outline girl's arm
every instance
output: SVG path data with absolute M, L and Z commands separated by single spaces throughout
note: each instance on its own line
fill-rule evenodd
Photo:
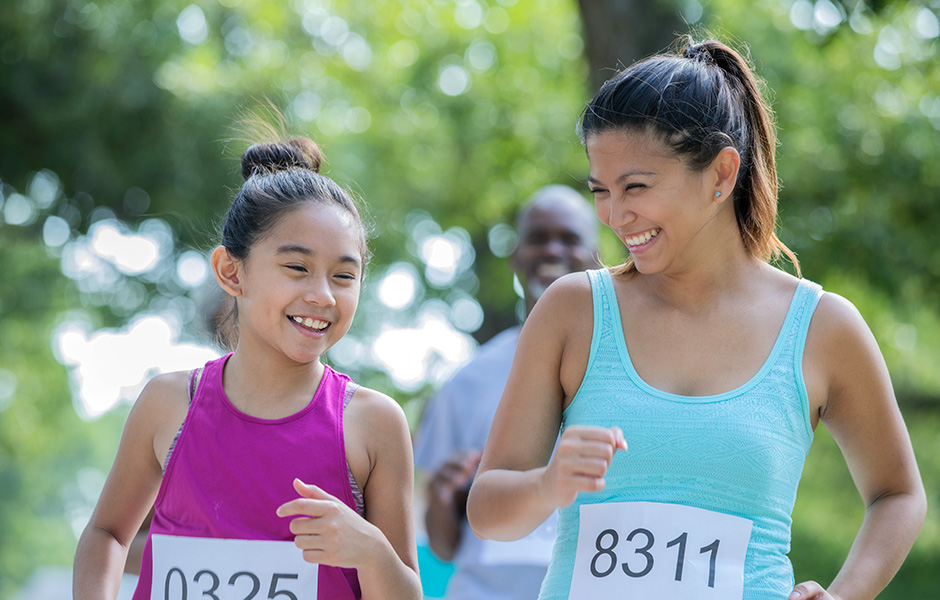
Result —
M 896 401 L 887 369 L 874 337 L 854 306 L 839 296 L 827 293 L 821 300 L 810 329 L 804 365 L 812 402 L 814 387 L 820 399 L 818 414 L 838 444 L 866 508 L 864 520 L 843 566 L 826 591 L 813 582 L 802 583 L 791 597 L 803 600 L 831 598 L 858 600 L 874 598 L 891 580 L 907 555 L 922 526 L 926 511 L 926 498 L 908 433 Z
M 295 488 L 302 497 L 284 504 L 278 510 L 278 515 L 285 517 L 295 516 L 291 523 L 291 530 L 295 535 L 295 543 L 304 550 L 304 558 L 310 562 L 357 569 L 363 600 L 387 599 L 420 600 L 422 595 L 418 569 L 413 512 L 414 469 L 410 434 L 404 412 L 393 399 L 367 388 L 358 388 L 344 418 L 346 440 L 359 440 L 368 453 L 368 472 L 361 476 L 354 456 L 349 457 L 354 476 L 361 481 L 366 510 L 366 520 L 337 499 L 316 487 L 295 480 Z
M 477 537 L 501 540 L 518 539 L 530 533 L 557 508 L 571 504 L 579 491 L 595 491 L 603 488 L 603 478 L 616 450 L 627 448 L 619 430 L 596 427 L 569 427 L 558 441 L 563 408 L 576 394 L 586 369 L 593 328 L 593 302 L 587 274 L 578 273 L 563 277 L 549 287 L 525 322 L 515 354 L 511 371 L 491 428 L 478 474 L 471 488 L 468 506 L 468 518 Z
M 162 479 L 162 466 L 157 459 L 156 448 L 168 449 L 170 441 L 165 433 L 175 419 L 177 429 L 184 417 L 187 403 L 185 372 L 157 376 L 147 384 L 129 414 L 115 460 L 91 518 L 78 543 L 73 570 L 73 597 L 77 600 L 115 598 L 118 591 L 128 549 L 152 505 Z

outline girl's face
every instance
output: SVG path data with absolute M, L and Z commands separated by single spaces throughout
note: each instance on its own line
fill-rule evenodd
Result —
M 708 176 L 711 171 L 696 172 L 689 169 L 684 161 L 672 154 L 662 141 L 649 134 L 624 130 L 615 130 L 591 135 L 586 139 L 586 149 L 590 165 L 589 186 L 595 198 L 595 209 L 600 220 L 614 231 L 630 252 L 638 272 L 648 274 L 684 268 L 712 242 L 708 232 L 721 204 L 715 201 L 715 186 Z
M 347 333 L 357 308 L 363 271 L 363 260 L 360 249 L 360 226 L 356 219 L 342 208 L 332 204 L 311 202 L 303 204 L 282 217 L 271 231 L 251 248 L 249 256 L 239 267 L 241 293 L 238 299 L 240 344 L 254 340 L 275 348 L 296 362 L 307 363 L 316 360 Z

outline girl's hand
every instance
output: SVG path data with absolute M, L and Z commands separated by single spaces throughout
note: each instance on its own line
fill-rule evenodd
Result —
M 544 473 L 542 481 L 547 496 L 558 507 L 566 507 L 575 501 L 578 492 L 586 491 L 591 492 L 604 489 L 605 483 L 604 476 L 617 450 L 627 450 L 627 445 L 620 427 L 573 426 L 566 429 L 560 439 L 554 455 Z
M 295 517 L 290 524 L 290 530 L 295 536 L 295 544 L 303 550 L 303 557 L 308 562 L 344 568 L 360 568 L 369 562 L 373 551 L 384 543 L 385 539 L 380 530 L 363 518 L 343 502 L 316 486 L 307 484 L 296 478 L 293 483 L 295 489 L 301 497 L 281 505 L 276 511 L 279 517 Z
M 821 585 L 814 581 L 808 581 L 796 585 L 787 600 L 839 600 L 828 593 Z

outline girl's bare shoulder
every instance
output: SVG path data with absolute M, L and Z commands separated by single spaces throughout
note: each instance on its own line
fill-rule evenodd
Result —
M 189 388 L 190 371 L 178 371 L 159 374 L 150 379 L 143 389 L 136 403 L 150 409 L 156 410 L 177 407 L 181 405 L 188 406 L 189 402 Z
M 407 420 L 403 409 L 394 399 L 387 395 L 370 388 L 360 386 L 355 392 L 347 408 L 357 427 L 369 436 L 399 435 L 402 430 L 408 431 Z
M 174 435 L 185 418 L 189 408 L 189 370 L 159 374 L 153 377 L 144 387 L 134 405 L 128 419 L 139 422 L 142 427 L 151 431 L 156 438 L 165 437 L 168 430 Z

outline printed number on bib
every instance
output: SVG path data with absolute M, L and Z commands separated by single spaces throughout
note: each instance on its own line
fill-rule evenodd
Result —
M 159 535 L 152 535 L 153 561 L 153 577 L 150 596 L 152 600 L 179 600 L 202 599 L 227 600 L 316 600 L 318 565 L 303 561 L 301 550 L 291 542 L 281 541 L 217 539 Z
M 744 560 L 752 526 L 751 520 L 706 510 L 678 505 L 641 502 L 586 504 L 580 507 L 580 527 L 570 594 L 571 600 L 607 597 L 652 598 L 659 600 L 741 600 L 743 593 Z

